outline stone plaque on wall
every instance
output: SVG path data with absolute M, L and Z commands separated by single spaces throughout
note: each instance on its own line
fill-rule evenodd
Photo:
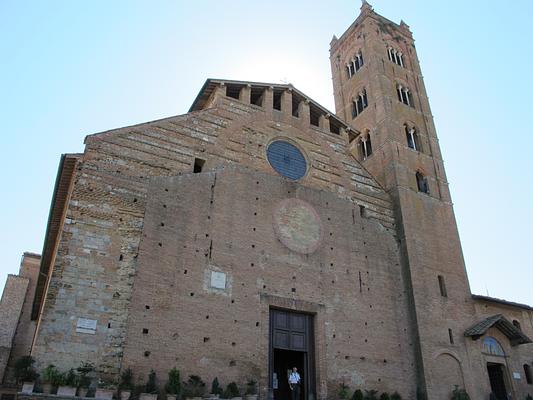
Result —
M 95 334 L 97 325 L 97 320 L 82 318 L 78 318 L 76 329 L 76 332 L 80 333 Z
M 211 288 L 220 289 L 224 290 L 226 287 L 226 274 L 222 272 L 212 271 L 211 270 L 210 285 Z

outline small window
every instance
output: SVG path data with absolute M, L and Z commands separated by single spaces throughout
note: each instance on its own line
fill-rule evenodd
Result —
M 413 127 L 409 127 L 408 125 L 404 125 L 406 137 L 406 139 L 408 147 L 412 149 L 417 151 L 421 151 L 421 148 L 417 132 L 415 128 Z
M 405 67 L 403 57 L 403 53 L 391 47 L 388 47 L 387 50 L 389 60 L 394 63 L 402 67 Z
M 273 95 L 273 109 L 281 111 L 281 103 L 282 91 L 276 90 L 274 90 Z
M 372 154 L 372 146 L 370 134 L 367 130 L 366 134 L 362 135 L 358 143 L 360 154 L 361 159 L 365 160 L 366 159 Z
M 199 158 L 195 158 L 194 163 L 193 171 L 194 173 L 198 173 L 202 172 L 203 167 L 205 163 L 205 160 Z
M 427 177 L 425 177 L 422 173 L 418 172 L 416 174 L 416 179 L 418 191 L 424 193 L 429 194 L 429 187 Z
M 251 104 L 253 104 L 259 106 L 263 106 L 263 102 L 265 89 L 261 87 L 252 87 L 251 90 L 251 95 L 250 100 Z
M 368 107 L 368 100 L 367 96 L 366 89 L 362 89 L 364 90 L 358 94 L 357 97 L 354 98 L 352 102 L 352 118 L 356 118 L 361 112 Z
M 521 330 L 521 326 L 519 321 L 517 320 L 513 320 L 512 322 L 515 327 L 520 330 Z
M 360 51 L 347 63 L 346 68 L 348 79 L 355 75 L 355 74 L 364 64 L 363 56 L 362 55 L 361 51 Z
M 412 96 L 410 89 L 400 84 L 397 85 L 397 90 L 398 100 L 401 102 L 406 105 L 414 108 L 414 104 Z
M 524 370 L 524 374 L 526 379 L 526 383 L 530 385 L 533 384 L 533 378 L 531 369 L 530 365 L 526 364 L 523 365 Z
M 452 329 L 448 329 L 449 339 L 450 344 L 454 344 L 453 332 Z
M 440 291 L 440 293 L 442 297 L 447 297 L 447 292 L 444 277 L 441 275 L 438 276 L 438 280 Z
M 239 97 L 242 86 L 232 85 L 227 85 L 226 94 L 227 97 L 230 97 L 239 100 Z

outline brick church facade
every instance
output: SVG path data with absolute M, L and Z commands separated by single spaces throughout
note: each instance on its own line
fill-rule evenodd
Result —
M 40 370 L 51 363 L 66 371 L 84 361 L 93 363 L 101 376 L 114 377 L 129 367 L 140 381 L 154 368 L 162 384 L 169 369 L 176 367 L 185 375 L 196 374 L 208 383 L 216 376 L 223 383 L 234 381 L 242 385 L 251 377 L 259 382 L 260 397 L 281 400 L 287 396 L 286 370 L 297 365 L 303 376 L 302 399 L 334 399 L 342 382 L 350 387 L 400 393 L 407 400 L 424 393 L 432 400 L 449 399 L 455 385 L 466 389 L 473 400 L 487 399 L 491 391 L 500 399 L 523 399 L 533 391 L 532 373 L 533 363 L 533 307 L 471 294 L 440 148 L 411 32 L 403 21 L 398 25 L 377 14 L 364 0 L 359 16 L 340 38 L 332 37 L 330 52 L 336 113 L 332 113 L 291 85 L 207 79 L 187 114 L 86 136 L 83 154 L 64 154 L 60 161 L 42 255 L 24 254 L 20 276 L 9 276 L 0 307 L 0 315 L 7 323 L 0 327 L 0 376 L 5 394 L 11 390 L 13 362 L 21 355 L 32 354 Z

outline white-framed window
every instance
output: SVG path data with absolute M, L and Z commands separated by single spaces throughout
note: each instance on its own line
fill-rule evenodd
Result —
M 416 179 L 418 191 L 424 193 L 429 194 L 429 186 L 428 181 L 426 176 L 424 175 L 419 171 L 417 172 L 416 173 Z
M 409 88 L 404 86 L 401 84 L 397 84 L 397 90 L 398 100 L 404 104 L 410 106 L 414 108 L 414 104 L 412 96 L 412 94 Z
M 355 74 L 364 64 L 363 56 L 362 55 L 361 51 L 360 51 L 347 63 L 346 67 L 348 78 L 350 78 L 355 75 Z
M 371 132 L 367 131 L 365 133 L 360 136 L 358 144 L 361 159 L 364 160 L 368 158 L 372 153 L 372 145 L 371 140 L 370 133 Z
M 392 47 L 387 47 L 387 52 L 389 60 L 400 66 L 405 68 L 405 66 L 403 58 L 403 52 L 399 51 Z
M 368 100 L 367 96 L 366 89 L 363 89 L 352 101 L 352 118 L 356 118 L 364 109 L 368 107 Z
M 407 146 L 412 149 L 421 152 L 422 150 L 419 139 L 417 131 L 415 127 L 405 124 L 404 126 L 406 137 Z

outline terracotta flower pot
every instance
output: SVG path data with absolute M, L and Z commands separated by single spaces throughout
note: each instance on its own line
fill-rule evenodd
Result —
M 157 394 L 142 393 L 140 395 L 140 399 L 138 400 L 157 400 Z
M 89 390 L 88 388 L 80 387 L 78 390 L 78 397 L 87 397 L 88 390 Z
M 110 389 L 105 389 L 97 388 L 95 394 L 95 399 L 104 400 L 112 400 L 113 396 L 114 390 Z
M 76 387 L 66 386 L 59 386 L 57 392 L 57 396 L 66 397 L 75 397 L 76 395 Z
M 120 399 L 123 400 L 127 400 L 129 399 L 131 395 L 131 391 L 129 390 L 121 390 L 120 395 Z
M 21 391 L 21 393 L 25 394 L 29 394 L 33 393 L 34 388 L 35 384 L 34 382 L 24 382 Z
M 52 390 L 52 384 L 50 383 L 43 383 L 42 387 L 44 395 L 45 394 L 50 394 Z

